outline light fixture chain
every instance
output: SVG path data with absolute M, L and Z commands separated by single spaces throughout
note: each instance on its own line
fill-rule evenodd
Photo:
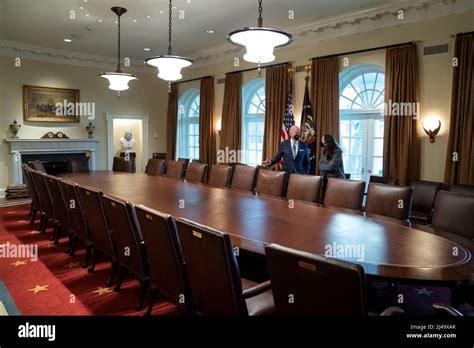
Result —
M 262 14 L 263 10 L 262 3 L 263 0 L 258 0 L 259 5 L 258 9 L 259 13 L 258 23 L 258 27 L 262 27 L 263 25 L 263 21 Z
M 168 46 L 168 54 L 171 55 L 172 53 L 172 0 L 170 0 L 169 3 L 169 28 L 168 35 L 169 33 Z
M 117 72 L 121 72 L 121 34 L 121 19 L 119 14 L 118 16 L 118 57 L 117 68 Z

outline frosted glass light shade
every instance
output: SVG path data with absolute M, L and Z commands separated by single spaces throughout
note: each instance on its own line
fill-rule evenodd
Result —
M 268 63 L 274 61 L 275 57 L 273 53 L 274 48 L 289 45 L 293 40 L 292 35 L 285 32 L 269 28 L 257 27 L 249 27 L 235 31 L 227 35 L 227 40 L 233 44 L 245 47 L 246 49 L 246 53 L 243 58 L 246 61 L 254 63 Z
M 121 73 L 117 72 L 108 72 L 106 73 L 100 74 L 99 76 L 108 80 L 109 82 L 109 89 L 117 91 L 121 91 L 128 90 L 129 88 L 128 83 L 132 80 L 138 80 L 138 77 L 132 74 Z
M 178 80 L 182 78 L 181 69 L 191 66 L 193 63 L 193 61 L 183 57 L 170 55 L 163 55 L 159 56 L 146 59 L 145 62 L 147 64 L 158 68 L 158 77 L 164 80 L 169 81 L 174 81 Z

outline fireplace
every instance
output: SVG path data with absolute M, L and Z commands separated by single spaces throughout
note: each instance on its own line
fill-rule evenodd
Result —
M 84 152 L 85 153 L 52 153 L 30 154 L 24 154 L 22 157 L 22 163 L 28 163 L 32 161 L 38 160 L 42 162 L 44 166 L 47 173 L 52 175 L 56 175 L 67 172 L 67 163 L 68 159 L 77 158 L 84 158 L 88 155 Z

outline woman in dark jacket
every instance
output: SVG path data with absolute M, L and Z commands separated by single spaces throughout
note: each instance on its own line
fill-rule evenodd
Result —
M 344 171 L 342 152 L 342 150 L 337 143 L 334 137 L 329 134 L 325 134 L 322 138 L 321 144 L 322 150 L 319 162 L 319 168 L 322 175 L 328 178 L 330 177 L 339 178 L 345 178 Z

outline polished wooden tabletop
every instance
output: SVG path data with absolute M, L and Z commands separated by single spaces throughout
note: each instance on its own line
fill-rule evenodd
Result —
M 283 199 L 257 196 L 244 192 L 240 192 L 143 174 L 132 174 L 104 172 L 66 174 L 66 178 L 77 183 L 101 189 L 104 193 L 111 194 L 171 215 L 177 218 L 182 217 L 230 233 L 234 246 L 264 255 L 264 244 L 274 243 L 309 252 L 322 255 L 331 248 L 337 250 L 342 247 L 349 247 L 353 251 L 363 252 L 349 257 L 335 257 L 361 264 L 368 275 L 396 279 L 424 280 L 429 281 L 454 281 L 470 279 L 474 270 L 474 261 L 468 248 L 459 244 L 436 235 L 384 221 L 372 219 L 353 214 L 320 207 L 302 202 L 295 201 L 293 206 Z

